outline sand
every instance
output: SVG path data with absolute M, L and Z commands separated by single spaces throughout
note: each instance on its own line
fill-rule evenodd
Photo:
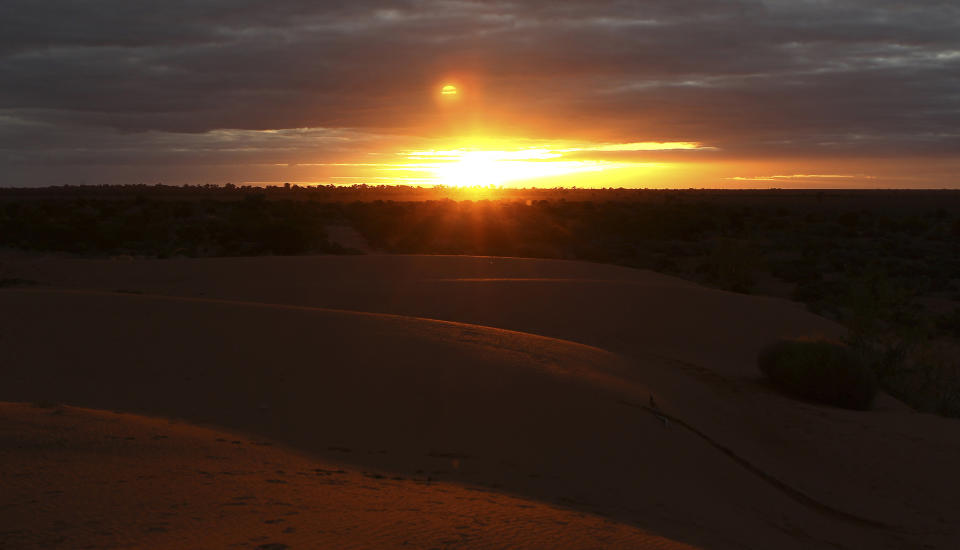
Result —
M 530 547 L 606 548 L 613 547 L 680 549 L 689 547 L 604 518 L 501 494 L 493 490 L 428 479 L 428 474 L 405 477 L 384 475 L 314 458 L 240 435 L 134 415 L 58 406 L 50 409 L 4 403 L 0 408 L 4 418 L 0 438 L 7 452 L 2 455 L 9 480 L 4 486 L 4 548 L 104 548 L 127 547 L 162 548 L 370 548 L 466 546 L 474 548 Z
M 652 272 L 577 262 L 440 256 L 360 256 L 181 260 L 9 259 L 4 275 L 41 283 L 0 289 L 0 349 L 5 375 L 0 401 L 55 404 L 53 409 L 11 404 L 3 407 L 0 464 L 16 491 L 0 493 L 0 547 L 41 548 L 64 536 L 62 546 L 247 547 L 276 543 L 297 547 L 409 547 L 726 548 L 952 548 L 960 537 L 960 499 L 951 482 L 960 454 L 960 423 L 914 412 L 886 395 L 872 412 L 853 412 L 791 400 L 766 387 L 755 368 L 755 352 L 777 336 L 842 335 L 842 328 L 784 300 L 720 292 Z M 264 522 L 300 501 L 301 520 L 289 534 Z M 256 515 L 223 505 L 250 492 L 244 487 L 261 488 Z M 339 485 L 328 476 L 293 475 L 314 470 L 343 470 Z M 469 531 L 448 510 L 479 522 Z M 198 510 L 171 507 L 179 498 Z M 102 527 L 89 527 L 86 509 Z M 255 464 L 291 464 L 271 470 Z

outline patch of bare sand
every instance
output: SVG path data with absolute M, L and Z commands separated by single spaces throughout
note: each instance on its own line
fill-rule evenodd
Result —
M 500 457 L 500 465 L 470 458 L 454 474 L 465 480 L 499 484 L 510 492 L 608 514 L 673 538 L 711 547 L 951 547 L 957 536 L 959 497 L 948 482 L 959 455 L 956 421 L 915 414 L 888 399 L 873 413 L 843 411 L 789 400 L 760 385 L 753 358 L 760 346 L 778 336 L 843 333 L 840 327 L 785 301 L 719 292 L 650 272 L 575 262 L 494 258 L 376 256 L 343 258 L 255 258 L 124 262 L 61 260 L 20 262 L 15 275 L 61 286 L 379 312 L 487 325 L 575 341 L 615 351 L 624 359 L 612 362 L 604 354 L 566 372 L 598 372 L 621 379 L 619 392 L 598 383 L 597 377 L 561 377 L 530 365 L 543 365 L 544 340 L 536 340 L 483 383 L 462 373 L 485 371 L 476 361 L 504 332 L 467 327 L 440 349 L 432 337 L 398 348 L 386 334 L 407 322 L 396 319 L 360 342 L 351 323 L 338 333 L 332 320 L 314 333 L 312 352 L 300 347 L 274 361 L 280 366 L 305 356 L 331 357 L 330 371 L 356 357 L 400 365 L 400 373 L 419 363 L 465 364 L 463 372 L 427 375 L 472 387 L 470 391 L 454 389 L 446 405 L 422 416 L 424 429 L 457 427 Z M 239 347 L 269 363 L 266 347 L 285 348 L 284 328 L 305 323 L 262 313 L 238 315 L 223 304 L 219 313 L 182 314 L 183 329 L 170 330 L 177 317 L 156 306 L 129 309 L 101 299 L 102 312 L 87 315 L 101 329 L 144 317 L 163 321 L 142 341 L 156 347 L 157 334 L 196 347 L 231 347 L 224 341 L 257 340 Z M 385 425 L 347 423 L 375 439 L 410 420 L 401 402 L 377 400 L 379 393 L 339 383 L 346 395 L 363 396 L 355 405 L 389 419 Z M 324 449 L 273 425 L 257 427 L 234 412 L 213 418 L 181 412 L 197 405 L 196 395 L 152 414 L 177 415 L 266 434 L 302 448 Z M 439 460 L 468 453 L 451 449 L 412 449 L 408 456 L 347 454 L 353 463 L 398 469 L 423 468 L 412 457 L 422 452 Z M 509 429 L 517 418 L 530 420 L 508 439 L 484 439 L 486 421 L 459 422 L 478 409 Z M 666 427 L 645 410 L 612 403 L 645 403 L 651 391 L 662 409 L 696 431 Z M 396 390 L 433 401 L 449 389 L 441 384 L 413 385 L 408 381 L 388 377 Z M 252 325 L 205 341 L 192 341 L 183 332 L 220 323 Z M 533 378 L 516 392 L 512 372 L 538 373 L 554 382 Z M 70 300 L 50 298 L 45 318 L 55 318 Z M 463 398 L 463 409 L 447 415 L 449 404 Z M 563 378 L 568 386 L 562 392 L 550 385 Z M 474 398 L 478 393 L 495 397 L 481 404 Z M 346 345 L 360 352 L 329 352 Z M 279 386 L 277 395 L 301 395 Z M 165 353 L 158 361 L 183 362 Z M 119 320 L 104 325 L 105 312 Z M 409 431 L 399 430 L 399 440 L 410 439 Z M 59 338 L 65 327 L 50 327 Z M 65 326 L 84 324 L 73 317 Z M 495 416 L 502 403 L 508 414 Z
M 836 336 L 844 333 L 841 327 L 805 311 L 802 305 L 778 299 L 721 292 L 655 272 L 582 262 L 494 257 L 364 255 L 360 256 L 269 257 L 117 261 L 105 260 L 46 260 L 10 262 L 9 269 L 15 276 L 60 287 L 127 291 L 323 307 L 423 317 L 499 327 L 576 341 L 618 352 L 643 347 L 645 352 L 705 365 L 729 375 L 754 375 L 753 360 L 758 346 L 780 336 L 806 332 Z
M 402 477 L 364 471 L 337 463 L 321 461 L 244 436 L 140 416 L 60 406 L 45 408 L 0 402 L 0 461 L 3 465 L 3 490 L 0 495 L 0 548 L 142 548 L 165 549 L 202 548 L 424 548 L 447 547 L 492 548 L 630 548 L 679 549 L 691 547 L 604 518 L 501 494 L 492 490 L 427 479 L 428 474 Z

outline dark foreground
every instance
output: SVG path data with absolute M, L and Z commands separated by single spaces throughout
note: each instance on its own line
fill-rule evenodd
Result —
M 656 270 L 734 292 L 773 295 L 803 302 L 812 310 L 847 325 L 852 343 L 870 351 L 883 386 L 918 409 L 960 416 L 960 370 L 957 340 L 960 335 L 960 191 L 812 191 L 604 190 L 426 189 L 399 187 L 246 188 L 143 186 L 92 186 L 0 190 L 0 247 L 94 257 L 126 256 L 155 258 L 359 253 L 363 250 L 386 253 L 476 255 L 576 259 Z M 356 232 L 364 245 L 335 238 L 343 227 Z M 25 284 L 0 272 L 1 285 Z

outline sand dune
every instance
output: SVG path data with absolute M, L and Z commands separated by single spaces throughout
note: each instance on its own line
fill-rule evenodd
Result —
M 835 335 L 842 333 L 841 327 L 806 312 L 801 305 L 775 299 L 714 291 L 676 278 L 652 272 L 584 262 L 527 259 L 447 256 L 369 256 L 270 257 L 150 261 L 44 260 L 16 264 L 17 276 L 57 286 L 209 297 L 336 308 L 460 321 L 546 335 L 594 345 L 618 352 L 642 347 L 646 352 L 711 365 L 711 369 L 752 376 L 754 355 L 758 346 L 785 333 L 811 332 Z
M 680 549 L 689 547 L 604 518 L 508 496 L 491 490 L 426 479 L 428 475 L 389 477 L 333 462 L 324 462 L 239 435 L 155 419 L 67 407 L 44 408 L 0 403 L 0 441 L 6 451 L 1 455 L 5 471 L 3 521 L 0 542 L 3 548 L 103 548 L 131 547 L 161 549 L 206 548 L 419 548 L 460 546 L 474 548 L 637 548 Z
M 309 453 L 309 460 L 332 461 L 404 478 L 428 476 L 458 489 L 483 486 L 556 514 L 556 506 L 617 521 L 617 536 L 665 537 L 642 542 L 653 547 L 667 539 L 706 548 L 949 547 L 956 539 L 960 500 L 948 482 L 960 453 L 957 422 L 913 413 L 889 398 L 870 413 L 849 412 L 793 401 L 766 389 L 755 372 L 753 357 L 761 345 L 781 335 L 842 334 L 841 328 L 786 301 L 719 292 L 650 272 L 575 262 L 492 258 L 374 256 L 150 261 L 18 260 L 7 265 L 14 276 L 44 284 L 0 291 L 0 347 L 7 375 L 0 400 L 59 402 L 97 409 L 130 411 L 234 430 Z M 505 534 L 489 530 L 492 546 L 513 546 Z M 543 547 L 567 535 L 544 530 Z M 468 512 L 497 523 L 493 508 Z M 652 393 L 664 416 L 643 408 Z M 569 541 L 588 532 L 591 526 L 569 530 Z

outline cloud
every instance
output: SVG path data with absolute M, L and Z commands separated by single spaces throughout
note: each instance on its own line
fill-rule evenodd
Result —
M 0 155 L 6 164 L 203 162 L 313 162 L 335 152 L 357 154 L 373 144 L 412 148 L 424 140 L 479 133 L 531 139 L 565 139 L 599 144 L 592 151 L 624 156 L 657 153 L 649 149 L 601 149 L 608 144 L 705 143 L 717 158 L 759 159 L 801 157 L 956 156 L 960 151 L 960 40 L 960 6 L 954 2 L 873 0 L 818 1 L 784 0 L 527 1 L 415 0 L 358 2 L 179 0 L 149 6 L 118 0 L 95 2 L 7 0 L 0 5 Z M 446 77 L 456 79 L 463 95 L 456 109 L 440 109 L 432 94 Z M 326 137 L 349 136 L 335 144 Z M 265 130 L 284 130 L 278 134 L 255 134 Z
M 632 142 L 634 143 L 606 144 L 593 146 L 589 146 L 573 150 L 586 151 L 611 152 L 661 151 L 686 150 L 716 150 L 716 148 L 707 146 L 697 142 Z
M 737 176 L 725 178 L 729 180 L 742 181 L 771 181 L 794 180 L 832 180 L 855 179 L 875 179 L 875 176 L 863 174 L 792 174 L 790 175 L 745 176 Z

